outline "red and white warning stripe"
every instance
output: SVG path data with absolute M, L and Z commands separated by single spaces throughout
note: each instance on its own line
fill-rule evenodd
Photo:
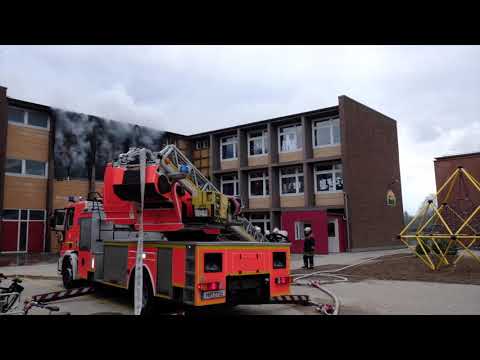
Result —
M 48 302 L 55 301 L 67 298 L 75 297 L 92 293 L 95 290 L 94 287 L 82 287 L 84 288 L 79 288 L 49 293 L 36 295 L 32 296 L 32 300 L 39 302 Z
M 284 303 L 284 304 L 288 303 L 297 304 L 297 303 L 306 304 L 310 303 L 310 299 L 308 295 L 284 295 L 280 296 L 275 296 L 271 298 L 271 302 L 274 303 Z

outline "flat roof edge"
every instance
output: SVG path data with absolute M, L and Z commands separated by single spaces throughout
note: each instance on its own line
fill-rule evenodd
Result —
M 480 152 L 471 152 L 473 153 L 468 153 L 458 154 L 448 155 L 434 158 L 435 161 L 440 160 L 452 159 L 456 158 L 469 157 L 480 157 Z
M 336 105 L 334 106 L 311 110 L 298 113 L 295 113 L 267 119 L 241 124 L 236 125 L 224 128 L 216 129 L 211 130 L 193 134 L 189 135 L 191 138 L 198 137 L 216 133 L 220 133 L 232 130 L 239 128 L 260 125 L 264 124 L 264 123 L 280 121 L 301 116 L 308 116 L 313 115 L 316 113 L 326 112 L 338 110 L 340 106 Z

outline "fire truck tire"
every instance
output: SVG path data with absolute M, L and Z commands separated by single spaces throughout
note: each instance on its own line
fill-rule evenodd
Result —
M 71 263 L 69 258 L 65 258 L 62 264 L 62 273 L 61 271 L 63 284 L 66 289 L 69 289 L 74 287 L 75 282 L 73 279 L 73 271 Z
M 142 294 L 143 298 L 142 303 L 143 308 L 142 309 L 142 315 L 151 315 L 153 310 L 153 304 L 154 298 L 153 291 L 149 277 L 146 271 L 144 271 L 144 275 L 143 288 Z
M 153 290 L 148 272 L 144 268 L 143 277 L 143 289 L 142 293 L 143 299 L 142 303 L 143 307 L 141 315 L 148 315 L 152 314 L 153 310 L 154 297 Z M 130 279 L 129 291 L 131 292 L 132 303 L 134 303 L 134 285 L 135 273 L 133 270 Z

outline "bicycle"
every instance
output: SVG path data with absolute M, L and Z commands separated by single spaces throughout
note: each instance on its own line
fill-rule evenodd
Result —
M 59 312 L 59 307 L 50 305 L 30 299 L 25 299 L 23 309 L 19 309 L 21 294 L 24 290 L 24 286 L 18 285 L 23 281 L 18 278 L 13 278 L 9 286 L 7 287 L 0 287 L 0 315 L 28 315 L 29 312 L 34 306 L 42 309 L 49 310 L 49 316 L 54 312 L 58 312 L 58 315 L 72 315 L 68 312 L 62 313 Z M 7 278 L 4 274 L 0 273 L 0 283 Z
M 20 302 L 20 298 L 22 291 L 23 293 L 24 287 L 19 284 L 23 281 L 18 278 L 13 278 L 9 286 L 7 287 L 0 287 L 0 314 L 4 314 L 8 313 L 13 312 L 17 309 Z M 4 274 L 0 273 L 0 283 L 7 278 Z
M 42 309 L 49 310 L 49 314 L 47 315 L 52 315 L 52 312 L 59 312 L 55 315 L 72 315 L 68 312 L 60 313 L 60 308 L 57 306 L 48 305 L 44 303 L 32 300 L 31 300 L 26 299 L 24 303 L 24 307 L 23 312 L 24 315 L 28 315 L 28 313 L 33 307 L 37 307 Z

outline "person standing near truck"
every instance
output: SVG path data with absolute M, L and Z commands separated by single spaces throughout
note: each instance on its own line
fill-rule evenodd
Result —
M 312 230 L 309 226 L 304 229 L 305 238 L 304 236 L 304 252 L 303 256 L 304 264 L 304 269 L 313 269 L 314 265 L 314 258 L 315 240 L 312 235 Z

